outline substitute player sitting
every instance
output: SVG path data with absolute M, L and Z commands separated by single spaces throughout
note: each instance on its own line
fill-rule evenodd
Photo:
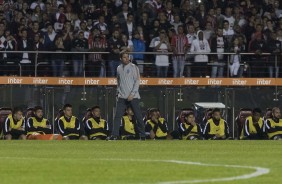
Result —
M 269 139 L 276 140 L 282 140 L 282 125 L 281 112 L 279 108 L 278 107 L 274 107 L 272 110 L 272 118 L 267 119 L 265 123 L 265 129 Z
M 107 138 L 109 127 L 108 129 L 108 124 L 106 120 L 102 118 L 101 117 L 101 110 L 99 106 L 95 106 L 91 108 L 92 117 L 89 118 L 86 122 L 86 132 L 90 133 L 89 134 L 89 139 L 94 140 L 104 140 Z
M 240 139 L 245 140 L 243 139 L 251 140 L 255 140 L 264 139 L 264 135 L 263 128 L 264 125 L 262 117 L 262 113 L 261 109 L 257 108 L 254 108 L 252 112 L 252 116 L 247 117 L 242 130 L 241 134 Z
M 145 126 L 146 134 L 149 135 L 149 138 L 154 139 L 167 139 L 168 133 L 167 123 L 164 118 L 160 117 L 160 115 L 157 109 L 152 109 L 150 113 L 150 119 L 148 120 L 147 121 Z
M 185 115 L 184 120 L 184 121 L 180 123 L 180 129 L 179 129 L 182 136 L 182 139 L 187 140 L 195 140 L 202 139 L 202 131 L 200 127 L 195 121 L 195 116 L 193 112 L 189 112 L 189 113 Z
M 8 115 L 8 116 L 5 121 L 4 126 L 4 137 L 6 140 L 10 140 L 15 139 L 25 140 L 26 138 L 25 124 L 22 110 L 18 108 L 14 108 L 12 112 L 12 114 Z
M 120 134 L 122 139 L 125 140 L 129 140 L 138 139 L 139 136 L 140 135 L 135 133 L 138 132 L 136 118 L 135 120 L 134 113 L 129 105 L 126 110 L 125 114 L 122 118 L 122 120 L 120 130 Z
M 221 118 L 221 114 L 220 109 L 216 108 L 212 110 L 212 118 L 207 121 L 204 131 L 204 133 L 203 133 L 206 139 L 219 140 L 223 140 L 229 138 L 229 128 L 227 122 L 223 119 Z
M 63 137 L 63 140 L 79 140 L 77 139 L 83 140 L 87 140 L 87 137 L 84 135 L 80 135 L 80 123 L 78 119 L 74 115 L 73 117 L 72 109 L 72 105 L 70 104 L 65 104 L 63 108 L 64 116 L 61 117 L 58 122 L 58 125 L 60 133 Z

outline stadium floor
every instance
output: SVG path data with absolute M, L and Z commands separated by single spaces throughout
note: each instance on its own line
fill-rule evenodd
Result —
M 282 165 L 282 141 L 9 141 L 0 141 L 0 184 L 51 183 L 118 183 L 123 184 L 128 183 L 132 184 L 139 183 L 160 183 L 164 184 L 189 183 L 227 183 L 233 184 L 238 183 L 243 184 L 256 183 L 270 184 L 281 183 L 282 177 L 281 171 Z

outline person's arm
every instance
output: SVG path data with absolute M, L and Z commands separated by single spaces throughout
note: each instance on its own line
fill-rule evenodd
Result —
M 129 96 L 128 100 L 132 100 L 135 94 L 138 93 L 139 89 L 140 81 L 140 75 L 138 67 L 135 65 L 133 65 L 132 75 L 134 83 L 133 86 L 132 90 L 130 94 L 130 97 Z M 130 99 L 131 96 L 132 99 Z
M 49 121 L 47 119 L 46 124 L 46 128 L 42 127 L 37 127 L 35 131 L 41 131 L 45 133 L 46 134 L 51 134 L 52 132 L 52 127 Z
M 209 134 L 210 130 L 210 122 L 209 124 L 208 121 L 206 125 L 203 133 L 205 138 L 208 139 L 210 139 L 214 138 L 215 134 Z
M 11 132 L 10 126 L 10 122 L 9 118 L 6 118 L 4 125 L 4 130 L 3 131 L 4 135 L 10 134 Z
M 192 125 L 188 127 L 190 128 L 186 129 L 183 122 L 182 124 L 181 122 L 180 127 L 180 129 L 183 135 L 186 136 L 190 133 L 194 126 Z
M 225 138 L 228 138 L 230 133 L 229 132 L 229 127 L 226 121 L 224 121 L 225 127 Z
M 59 133 L 63 136 L 67 135 L 66 134 L 63 122 L 62 120 L 58 120 L 58 123 Z
M 269 133 L 273 133 L 277 131 L 282 131 L 282 127 L 278 126 L 271 127 L 271 124 L 269 120 L 267 120 L 265 126 L 266 124 L 266 132 Z
M 161 132 L 167 133 L 168 131 L 167 123 L 165 120 L 162 124 L 159 120 L 158 122 L 158 127 L 163 131 Z

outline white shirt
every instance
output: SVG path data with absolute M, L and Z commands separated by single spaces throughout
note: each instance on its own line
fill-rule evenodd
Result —
M 159 54 L 157 55 L 156 56 L 155 65 L 158 66 L 169 66 L 169 58 L 167 54 Z M 167 52 L 168 50 L 168 48 L 166 44 L 162 43 L 160 47 L 159 48 L 160 51 L 158 52 Z M 155 41 L 155 47 L 160 43 L 159 39 L 158 41 Z

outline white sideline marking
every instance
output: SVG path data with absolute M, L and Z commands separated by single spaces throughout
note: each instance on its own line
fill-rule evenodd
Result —
M 72 158 L 59 158 L 61 160 L 84 160 L 88 161 L 91 160 L 96 161 L 94 160 L 109 161 L 116 161 L 147 162 L 158 162 L 169 163 L 187 165 L 195 165 L 207 167 L 217 167 L 234 168 L 238 168 L 255 170 L 256 171 L 249 174 L 245 174 L 237 176 L 228 177 L 222 178 L 217 178 L 203 179 L 193 180 L 173 181 L 159 182 L 156 184 L 181 184 L 198 183 L 217 182 L 230 181 L 248 179 L 260 176 L 266 174 L 270 172 L 270 168 L 266 168 L 251 166 L 232 165 L 216 164 L 208 164 L 197 162 L 184 161 L 176 160 L 159 160 L 139 159 L 100 159 L 86 158 L 82 159 Z M 23 159 L 30 160 L 43 160 L 41 159 L 48 160 L 57 160 L 58 158 L 46 158 L 26 157 L 0 157 L 0 159 L 19 159 L 25 160 Z
M 238 168 L 251 169 L 256 171 L 249 174 L 246 174 L 237 176 L 222 178 L 216 178 L 197 180 L 192 180 L 174 181 L 160 182 L 157 184 L 177 184 L 196 183 L 216 182 L 230 181 L 239 180 L 248 179 L 260 176 L 266 174 L 270 173 L 270 169 L 266 168 L 250 166 L 232 165 L 211 164 L 207 164 L 198 162 L 194 162 L 175 160 L 151 160 L 133 159 L 98 159 L 100 160 L 104 160 L 123 161 L 129 161 L 148 162 L 158 162 L 171 163 L 187 165 L 194 165 L 210 167 L 219 167 L 234 168 Z

